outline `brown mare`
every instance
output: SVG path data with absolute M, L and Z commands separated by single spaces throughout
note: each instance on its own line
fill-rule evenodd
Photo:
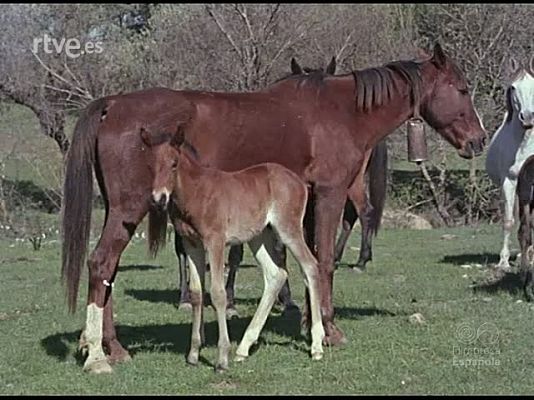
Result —
M 171 130 L 182 123 L 188 141 L 196 148 L 203 164 L 229 172 L 266 162 L 279 163 L 294 172 L 312 188 L 305 227 L 308 242 L 318 261 L 322 318 L 325 331 L 325 343 L 333 345 L 344 343 L 346 339 L 334 323 L 333 288 L 335 235 L 347 196 L 353 186 L 362 181 L 372 149 L 390 133 L 413 115 L 415 110 L 465 158 L 471 158 L 483 152 L 486 134 L 475 111 L 462 73 L 437 43 L 432 56 L 420 61 L 399 61 L 342 75 L 313 80 L 306 76 L 289 77 L 255 93 L 224 93 L 193 91 L 177 91 L 160 88 L 107 97 L 94 101 L 84 110 L 77 123 L 67 161 L 64 198 L 62 275 L 67 285 L 68 304 L 71 310 L 75 310 L 81 270 L 87 250 L 91 209 L 93 167 L 106 204 L 106 220 L 100 240 L 89 258 L 89 280 L 88 307 L 104 307 L 103 343 L 112 361 L 129 359 L 128 353 L 118 342 L 113 322 L 111 282 L 115 280 L 120 255 L 149 208 L 153 176 L 149 167 L 155 161 L 137 133 L 143 125 L 150 130 Z M 308 308 L 304 307 L 303 323 L 308 324 Z
M 523 281 L 523 288 L 525 297 L 529 301 L 534 301 L 534 284 L 533 280 L 534 272 L 534 249 L 532 245 L 532 238 L 534 202 L 534 155 L 527 158 L 522 166 L 518 178 L 517 191 L 519 210 L 519 217 L 520 225 L 518 231 L 518 237 L 521 251 L 520 268 Z
M 366 263 L 372 259 L 372 233 L 377 234 L 385 202 L 385 193 L 387 181 L 387 146 L 385 141 L 381 141 L 373 150 L 366 171 L 368 178 L 353 185 L 343 214 L 342 230 L 336 244 L 335 257 L 336 262 L 341 261 L 344 249 L 353 227 L 359 215 L 362 228 L 360 257 L 356 265 L 349 265 L 356 271 L 364 270 Z M 230 317 L 238 315 L 234 302 L 234 289 L 237 270 L 243 259 L 243 245 L 232 245 L 228 257 L 229 272 L 226 284 L 227 302 L 227 315 Z M 179 262 L 179 272 L 180 308 L 190 308 L 190 296 L 188 288 L 185 250 L 180 235 L 175 234 L 175 249 Z M 324 70 L 319 68 L 301 67 L 295 58 L 291 58 L 291 75 L 295 76 L 307 74 L 313 79 L 321 80 L 326 75 L 334 76 L 336 69 L 336 60 L 334 56 Z M 284 313 L 293 309 L 298 308 L 291 298 L 289 281 L 286 281 L 278 296 L 278 300 L 284 307 Z M 281 266 L 285 269 L 286 261 L 285 250 L 281 249 L 278 259 Z M 367 191 L 369 191 L 369 199 L 367 199 Z

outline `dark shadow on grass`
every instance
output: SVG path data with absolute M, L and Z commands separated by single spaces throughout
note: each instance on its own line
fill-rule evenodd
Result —
M 484 292 L 492 294 L 499 292 L 507 292 L 513 295 L 518 295 L 522 294 L 523 286 L 522 278 L 518 272 L 506 272 L 499 269 L 492 269 L 490 277 L 483 280 L 477 283 L 472 287 L 475 292 Z
M 120 269 L 120 272 L 135 271 L 142 271 L 159 269 L 163 269 L 164 267 L 160 265 L 151 265 L 142 264 L 138 265 L 121 265 L 119 269 Z
M 499 259 L 499 254 L 491 253 L 483 252 L 485 253 L 471 254 L 465 254 L 447 255 L 442 258 L 441 263 L 445 263 L 457 265 L 472 264 L 476 263 L 481 265 L 494 264 L 498 263 Z
M 178 308 L 180 296 L 180 291 L 177 289 L 166 289 L 162 290 L 158 289 L 126 289 L 124 292 L 125 294 L 134 298 L 141 301 L 147 301 L 155 303 L 166 303 L 174 305 Z
M 151 325 L 138 326 L 116 325 L 117 334 L 121 343 L 133 357 L 136 353 L 151 352 L 171 352 L 183 355 L 185 360 L 190 347 L 191 329 L 191 323 Z M 278 316 L 270 315 L 268 320 L 262 332 L 271 331 L 291 339 L 286 342 L 274 344 L 285 346 L 294 346 L 298 349 L 307 352 L 304 339 L 299 334 L 299 321 Z M 77 331 L 61 333 L 49 336 L 41 340 L 41 345 L 45 350 L 47 354 L 61 361 L 65 361 L 69 355 L 71 346 L 77 347 L 81 331 Z M 228 321 L 228 329 L 231 341 L 238 343 L 242 338 L 246 329 L 252 318 L 247 316 L 246 318 L 234 318 Z M 216 347 L 218 340 L 218 328 L 217 321 L 205 322 L 205 347 Z M 79 366 L 83 365 L 84 359 L 80 351 L 73 354 Z M 250 356 L 266 341 L 260 337 L 259 345 L 251 347 Z M 200 361 L 211 366 L 215 365 L 201 357 Z M 303 343 L 293 343 L 292 340 Z
M 397 316 L 398 314 L 387 310 L 379 309 L 375 307 L 362 308 L 342 307 L 335 307 L 335 317 L 342 319 L 360 319 L 364 317 L 375 316 L 377 315 L 382 316 Z

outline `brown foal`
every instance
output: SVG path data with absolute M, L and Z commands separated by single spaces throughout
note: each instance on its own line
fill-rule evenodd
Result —
M 280 290 L 287 279 L 287 272 L 273 261 L 275 254 L 276 233 L 282 242 L 291 252 L 300 265 L 310 296 L 312 323 L 311 333 L 312 339 L 311 352 L 313 359 L 321 359 L 323 354 L 322 343 L 324 331 L 321 319 L 317 262 L 304 240 L 303 222 L 308 196 L 307 186 L 296 174 L 278 164 L 264 163 L 231 173 L 201 166 L 194 156 L 194 150 L 184 139 L 183 127 L 178 127 L 178 133 L 151 132 L 141 127 L 141 136 L 144 144 L 152 150 L 154 157 L 154 179 L 152 195 L 152 205 L 164 210 L 172 199 L 169 215 L 174 225 L 184 239 L 184 245 L 190 267 L 190 279 L 189 286 L 193 311 L 191 347 L 187 360 L 192 364 L 198 364 L 201 341 L 203 280 L 207 253 L 211 271 L 211 300 L 216 311 L 219 331 L 217 371 L 227 370 L 230 345 L 227 329 L 226 314 L 227 297 L 224 282 L 224 250 L 227 245 L 247 242 L 262 270 L 264 278 L 264 291 L 257 310 L 237 350 L 236 360 L 241 361 L 248 356 L 251 345 L 256 342 Z M 148 241 L 158 240 L 163 237 L 155 234 Z M 160 229 L 165 229 L 166 223 L 160 223 Z M 148 231 L 157 233 L 158 227 Z

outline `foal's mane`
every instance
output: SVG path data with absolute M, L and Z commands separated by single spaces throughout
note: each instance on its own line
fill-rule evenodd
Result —
M 398 75 L 409 84 L 411 91 L 411 99 L 414 106 L 419 104 L 421 96 L 421 63 L 411 60 L 409 61 L 397 61 L 391 62 L 380 67 L 375 67 L 353 71 L 352 74 L 356 83 L 356 105 L 359 110 L 370 111 L 373 107 L 382 105 L 390 101 L 396 88 L 394 77 Z

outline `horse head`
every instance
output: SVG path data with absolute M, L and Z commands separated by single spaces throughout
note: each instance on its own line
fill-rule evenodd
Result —
M 487 137 L 485 130 L 473 104 L 464 75 L 451 58 L 447 56 L 439 44 L 435 44 L 433 55 L 421 62 L 421 66 L 432 76 L 433 84 L 427 85 L 427 91 L 423 95 L 421 106 L 421 115 L 430 125 L 458 150 L 458 154 L 464 158 L 471 158 L 482 153 Z
M 511 83 L 506 90 L 507 122 L 510 122 L 516 116 L 524 129 L 531 129 L 534 125 L 534 55 L 526 68 L 519 65 L 514 58 L 510 58 L 509 73 L 512 78 L 510 79 Z

